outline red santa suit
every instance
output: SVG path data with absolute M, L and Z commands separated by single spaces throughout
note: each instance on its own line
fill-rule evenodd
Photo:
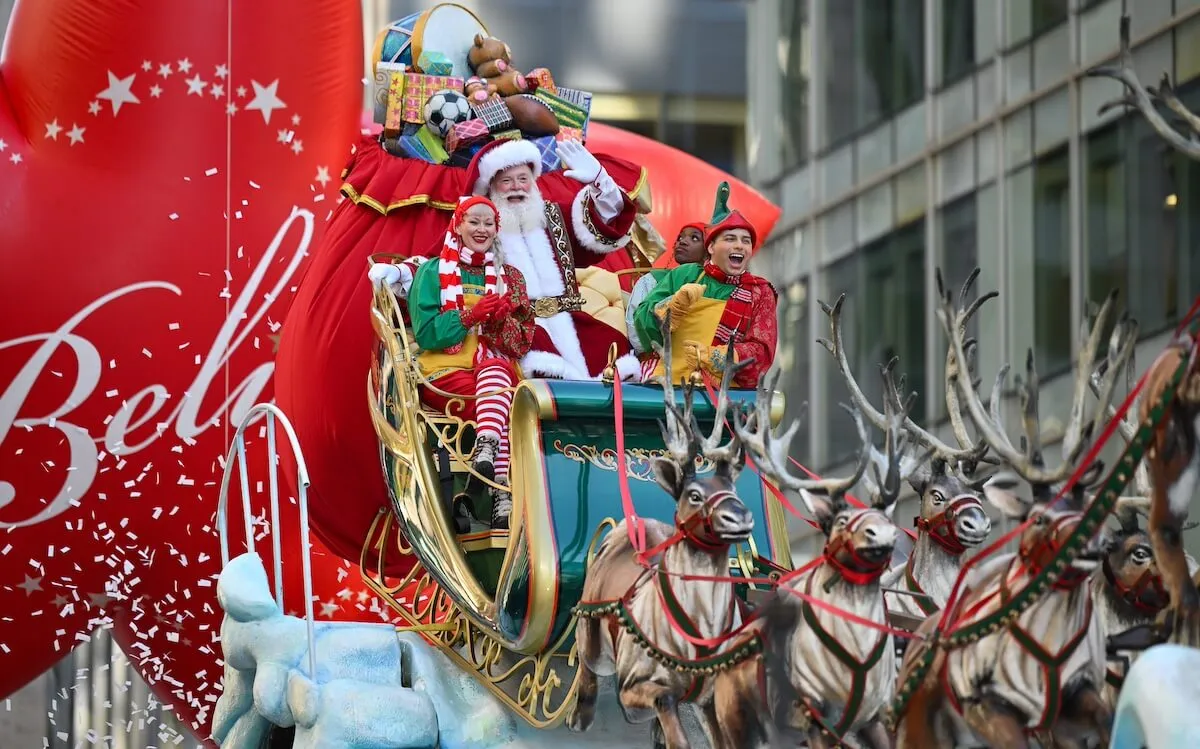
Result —
M 608 364 L 611 349 L 616 346 L 618 375 L 625 379 L 639 376 L 640 366 L 625 333 L 581 311 L 583 304 L 576 275 L 577 269 L 600 263 L 607 255 L 624 247 L 630 240 L 630 231 L 636 215 L 635 205 L 601 166 L 595 179 L 581 187 L 570 202 L 544 201 L 544 226 L 530 230 L 500 222 L 499 246 L 504 262 L 517 268 L 524 276 L 537 323 L 532 349 L 519 361 L 526 377 L 546 377 L 566 379 L 598 379 Z M 532 167 L 535 181 L 541 172 L 541 157 L 536 145 L 524 140 L 496 140 L 481 149 L 472 160 L 468 174 L 474 195 L 487 195 L 492 178 L 503 169 L 521 164 Z

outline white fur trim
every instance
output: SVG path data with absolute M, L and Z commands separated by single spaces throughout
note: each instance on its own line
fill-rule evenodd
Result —
M 621 380 L 640 380 L 642 363 L 634 353 L 626 353 L 617 359 L 615 363 L 616 371 Z
M 501 231 L 499 238 L 499 247 L 500 261 L 516 268 L 525 278 L 528 296 L 532 300 L 549 296 L 561 296 L 565 291 L 562 270 L 557 261 L 546 229 L 540 228 L 535 230 L 523 233 L 519 231 Z
M 562 357 L 556 354 L 542 351 L 529 351 L 520 361 L 523 374 L 527 377 L 535 376 L 573 380 L 586 380 L 593 379 L 584 372 L 579 372 Z
M 584 217 L 585 206 L 590 196 L 590 189 L 585 186 L 576 196 L 571 205 L 571 220 L 573 232 L 578 243 L 588 250 L 598 254 L 609 254 L 625 246 L 631 240 L 631 234 L 627 232 L 615 241 L 597 235 L 588 229 Z
M 529 141 L 518 139 L 508 141 L 491 149 L 481 156 L 478 164 L 479 174 L 473 188 L 474 195 L 485 195 L 492 179 L 499 171 L 520 164 L 528 164 L 532 166 L 535 180 L 539 177 L 542 169 L 541 154 L 537 147 Z
M 572 315 L 568 312 L 561 312 L 551 317 L 537 319 L 537 324 L 545 330 L 557 350 L 556 354 L 566 362 L 568 367 L 580 376 L 574 376 L 569 379 L 591 379 L 586 361 L 582 349 Z

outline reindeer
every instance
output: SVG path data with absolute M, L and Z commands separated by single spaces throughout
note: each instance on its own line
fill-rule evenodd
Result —
M 668 609 L 681 612 L 676 618 L 694 640 L 713 640 L 731 632 L 737 621 L 737 606 L 732 583 L 687 579 L 683 575 L 716 578 L 728 575 L 729 545 L 745 541 L 753 532 L 754 516 L 736 495 L 735 482 L 747 459 L 740 438 L 735 432 L 727 443 L 721 444 L 729 404 L 728 389 L 736 374 L 753 360 L 727 365 L 721 381 L 711 435 L 703 438 L 692 412 L 693 385 L 686 384 L 683 410 L 678 409 L 669 376 L 662 381 L 667 421 L 661 426 L 668 456 L 652 459 L 656 480 L 676 501 L 675 526 L 644 518 L 646 545 L 654 548 L 679 533 L 683 539 L 670 545 L 649 568 L 643 566 L 629 537 L 626 519 L 617 524 L 601 543 L 597 555 L 587 571 L 582 594 L 583 601 L 620 603 L 632 617 L 645 640 L 641 640 L 616 619 L 616 609 L 591 616 L 579 611 L 575 633 L 581 672 L 577 700 L 566 720 L 570 731 L 586 731 L 594 721 L 599 676 L 617 675 L 619 704 L 628 722 L 641 723 L 656 718 L 655 739 L 670 749 L 689 747 L 677 710 L 679 703 L 689 701 L 701 704 L 706 733 L 714 735 L 711 679 L 674 669 L 653 656 L 652 649 L 687 661 L 709 654 L 679 633 L 668 618 Z M 667 371 L 671 373 L 669 316 L 663 323 L 664 344 L 659 348 Z M 696 474 L 697 459 L 702 456 L 716 465 L 713 474 L 702 478 Z M 759 394 L 769 406 L 770 395 Z M 727 361 L 734 361 L 731 349 Z
M 1189 560 L 1183 548 L 1182 533 L 1200 476 L 1200 361 L 1193 338 L 1185 335 L 1174 341 L 1152 365 L 1148 373 L 1140 411 L 1141 420 L 1146 421 L 1157 402 L 1161 400 L 1172 374 L 1186 362 L 1187 370 L 1164 415 L 1158 423 L 1145 458 L 1152 483 L 1149 523 L 1149 535 L 1171 604 L 1163 613 L 1171 641 L 1200 648 L 1200 593 L 1189 571 Z M 1157 88 L 1143 86 L 1134 68 L 1130 46 L 1130 18 L 1123 14 L 1120 24 L 1120 52 L 1117 63 L 1090 70 L 1088 75 L 1115 79 L 1125 85 L 1126 95 L 1101 107 L 1101 112 L 1116 107 L 1138 109 L 1155 132 L 1174 149 L 1193 159 L 1200 159 L 1200 118 L 1180 101 L 1166 72 Z M 1158 109 L 1161 103 L 1185 126 L 1183 134 Z
M 742 748 L 800 730 L 813 749 L 827 748 L 830 733 L 835 741 L 852 732 L 868 747 L 890 747 L 890 738 L 879 717 L 892 695 L 897 666 L 892 635 L 851 621 L 809 602 L 810 598 L 884 627 L 886 610 L 879 581 L 891 557 L 898 532 L 890 517 L 907 472 L 920 462 L 906 458 L 905 412 L 889 399 L 885 408 L 886 444 L 882 455 L 873 449 L 861 411 L 849 407 L 863 445 L 854 471 L 848 478 L 799 479 L 786 470 L 788 448 L 800 422 L 798 418 L 782 435 L 772 434 L 764 392 L 760 391 L 755 414 L 745 421 L 735 414 L 735 429 L 754 458 L 760 472 L 783 488 L 798 491 L 827 539 L 820 564 L 787 581 L 765 605 L 757 625 L 764 648 L 763 656 L 719 675 L 715 686 L 716 716 L 725 746 Z M 872 501 L 869 507 L 849 508 L 844 495 L 865 475 L 868 463 L 873 463 L 873 477 L 866 480 Z
M 1031 732 L 1048 732 L 1054 741 L 1075 742 L 1081 735 L 1096 734 L 1107 747 L 1112 714 L 1103 698 L 1105 651 L 1103 629 L 1094 613 L 1091 589 L 1084 581 L 1100 566 L 1103 548 L 1094 537 L 1076 559 L 1062 571 L 1048 591 L 1000 629 L 950 651 L 926 641 L 909 647 L 901 668 L 903 682 L 929 647 L 937 648 L 932 667 L 916 689 L 899 720 L 897 738 L 900 749 L 935 746 L 953 747 L 979 738 L 992 747 L 1028 748 Z M 1106 416 L 1118 372 L 1131 355 L 1136 341 L 1136 325 L 1121 319 L 1108 352 L 1109 370 L 1099 383 L 1099 407 L 1090 419 L 1083 417 L 1092 364 L 1116 294 L 1107 299 L 1079 350 L 1071 409 L 1062 447 L 1063 461 L 1055 468 L 1046 467 L 1041 442 L 1037 373 L 1030 350 L 1024 379 L 1018 383 L 1024 435 L 1020 451 L 1009 439 L 1002 420 L 1000 399 L 1007 376 L 1007 366 L 998 374 L 988 407 L 967 377 L 956 380 L 972 424 L 994 452 L 1033 488 L 1032 502 L 1011 493 L 996 492 L 994 499 L 1007 516 L 1027 522 L 1017 552 L 999 556 L 966 577 L 964 591 L 954 604 L 949 630 L 968 625 L 998 611 L 1048 565 L 1081 522 L 1088 486 L 1096 481 L 1103 467 L 1093 462 L 1066 496 L 1055 502 L 1053 488 L 1070 477 L 1082 462 L 1098 422 Z M 996 293 L 990 292 L 966 307 L 970 284 L 965 285 L 956 308 L 938 273 L 939 318 L 958 361 L 966 361 L 963 338 L 965 319 Z M 919 628 L 918 635 L 931 635 L 938 619 L 933 616 Z
M 940 609 L 949 596 L 960 571 L 963 552 L 984 542 L 991 530 L 991 521 L 982 507 L 989 479 L 973 480 L 962 470 L 965 464 L 971 471 L 985 456 L 986 442 L 972 442 L 961 413 L 955 382 L 959 376 L 970 377 L 969 367 L 964 367 L 961 375 L 952 351 L 948 351 L 945 370 L 946 400 L 958 448 L 951 447 L 906 417 L 905 430 L 912 441 L 931 452 L 932 460 L 908 467 L 904 472 L 911 487 L 920 499 L 920 515 L 914 520 L 918 533 L 915 546 L 906 563 L 893 567 L 881 578 L 884 589 L 905 589 L 910 594 L 887 593 L 887 610 L 922 619 Z M 845 297 L 843 293 L 832 307 L 822 302 L 822 309 L 830 319 L 831 337 L 819 341 L 833 358 L 855 405 L 875 427 L 886 428 L 885 415 L 874 408 L 855 378 L 847 357 L 841 334 L 841 313 Z M 893 408 L 899 408 L 901 383 L 898 387 L 892 374 L 899 359 L 893 358 L 883 370 L 884 398 L 893 400 Z

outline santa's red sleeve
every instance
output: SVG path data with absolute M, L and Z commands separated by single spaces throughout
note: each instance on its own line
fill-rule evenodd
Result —
M 608 178 L 609 190 L 615 190 L 620 199 L 620 210 L 611 220 L 605 220 L 596 203 L 600 188 L 594 184 L 585 186 L 577 192 L 569 204 L 560 206 L 567 218 L 567 231 L 573 247 L 576 266 L 581 268 L 600 263 L 610 254 L 625 247 L 631 240 L 631 231 L 636 215 L 636 206 L 627 193 L 616 185 L 612 180 Z

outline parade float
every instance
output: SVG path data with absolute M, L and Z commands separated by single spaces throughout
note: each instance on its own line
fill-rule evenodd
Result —
M 278 406 L 260 406 L 239 429 L 227 457 L 218 520 L 222 532 L 225 681 L 213 733 L 223 747 L 473 747 L 577 745 L 744 747 L 781 741 L 812 746 L 1028 746 L 1091 741 L 1114 746 L 1160 746 L 1198 736 L 1195 720 L 1173 712 L 1173 737 L 1151 724 L 1170 704 L 1149 704 L 1146 668 L 1197 661 L 1190 646 L 1198 640 L 1196 591 L 1178 540 L 1188 508 L 1169 499 L 1180 489 L 1190 499 L 1197 448 L 1196 306 L 1186 316 L 1172 345 L 1138 381 L 1125 381 L 1138 335 L 1111 295 L 1087 321 L 1078 349 L 1061 461 L 1048 465 L 1032 352 L 1019 383 L 1021 439 L 1011 437 L 1004 421 L 1007 366 L 988 394 L 979 384 L 967 323 L 995 293 L 973 297 L 974 272 L 957 296 L 938 279 L 937 312 L 946 352 L 945 395 L 953 439 L 947 442 L 913 421 L 895 360 L 883 368 L 882 402 L 868 400 L 841 343 L 842 300 L 823 306 L 830 328 L 824 344 L 846 385 L 861 447 L 845 476 L 815 477 L 788 450 L 800 420 L 782 428 L 787 407 L 767 376 L 754 388 L 730 386 L 745 362 L 728 355 L 725 375 L 641 385 L 623 377 L 617 348 L 594 378 L 525 378 L 514 389 L 510 416 L 512 520 L 487 528 L 469 493 L 493 482 L 472 468 L 470 444 L 478 423 L 428 406 L 402 284 L 368 282 L 367 265 L 385 253 L 402 262 L 435 250 L 449 212 L 472 187 L 474 152 L 497 140 L 530 140 L 542 156 L 539 185 L 549 202 L 578 199 L 556 144 L 588 139 L 588 94 L 559 85 L 548 70 L 516 71 L 512 51 L 467 10 L 447 3 L 390 25 L 378 36 L 372 91 L 382 134 L 361 141 L 344 174 L 344 195 L 314 264 L 353 265 L 354 294 L 317 284 L 322 313 L 301 292 L 283 331 Z M 285 615 L 278 563 L 271 579 L 246 527 L 248 550 L 236 556 L 226 540 L 228 506 L 239 482 L 245 518 L 252 517 L 244 451 L 245 428 L 264 415 L 271 444 L 278 426 L 287 436 L 280 475 L 298 492 L 301 528 L 360 564 L 366 583 L 400 617 L 398 625 L 315 623 L 307 590 L 304 619 Z M 341 468 L 348 482 L 375 481 L 387 494 L 374 504 L 314 478 L 304 421 L 322 453 L 311 384 L 313 329 L 346 340 L 345 314 L 370 323 L 375 341 L 349 356 L 361 368 L 355 396 L 373 443 Z M 578 270 L 575 313 L 624 319 L 627 283 L 655 258 L 646 173 L 639 165 L 597 153 L 603 168 L 640 210 L 643 231 L 622 237 L 628 250 Z M 784 512 L 800 514 L 827 537 L 822 555 L 800 566 L 790 558 Z M 902 530 L 892 511 L 907 489 L 921 498 L 911 555 L 893 560 Z M 985 506 L 1015 520 L 1015 530 L 994 539 Z M 1150 96 L 1124 69 L 1097 72 L 1121 77 L 1154 112 Z M 1113 438 L 1126 441 L 1116 461 L 1105 465 L 1098 455 Z M 668 372 L 672 330 L 668 314 L 661 331 Z M 623 593 L 595 596 L 635 569 Z M 617 693 L 598 691 L 597 678 L 616 674 Z M 277 516 L 278 482 L 272 457 L 271 514 Z M 688 497 L 670 476 L 687 476 Z M 351 475 L 372 462 L 373 476 Z

